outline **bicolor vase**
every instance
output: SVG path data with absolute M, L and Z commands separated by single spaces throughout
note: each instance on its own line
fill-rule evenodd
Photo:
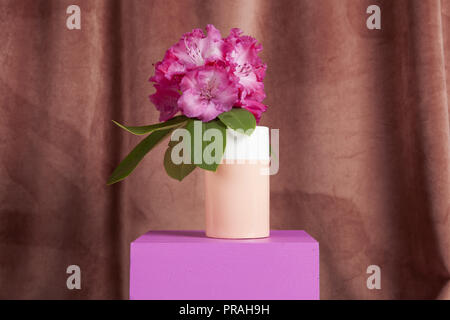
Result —
M 239 239 L 268 237 L 270 230 L 270 195 L 269 170 L 270 162 L 269 127 L 257 126 L 255 130 L 250 136 L 227 129 L 227 142 L 222 162 L 215 172 L 205 171 L 205 200 L 206 222 L 206 236 L 214 238 Z

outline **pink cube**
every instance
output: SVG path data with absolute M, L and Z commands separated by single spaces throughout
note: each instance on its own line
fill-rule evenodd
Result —
M 274 300 L 319 299 L 319 243 L 304 231 L 296 230 L 272 230 L 269 238 L 237 240 L 214 239 L 205 237 L 204 232 L 198 231 L 150 231 L 131 243 L 130 258 L 130 299 L 211 300 Z

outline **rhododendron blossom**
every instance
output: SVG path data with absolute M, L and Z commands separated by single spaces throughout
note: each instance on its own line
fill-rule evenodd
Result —
M 191 32 L 183 35 L 181 39 L 166 52 L 164 59 L 155 65 L 155 74 L 149 80 L 154 83 L 156 92 L 149 97 L 160 112 L 160 121 L 169 120 L 179 112 L 187 117 L 199 119 L 206 122 L 214 119 L 220 114 L 234 108 L 244 108 L 251 112 L 259 122 L 261 115 L 268 107 L 261 103 L 265 97 L 263 80 L 265 75 L 266 66 L 257 55 L 262 50 L 262 46 L 253 37 L 242 35 L 241 29 L 232 29 L 228 37 L 222 38 L 220 32 L 212 25 L 207 25 L 205 35 L 201 29 L 195 29 Z
M 238 98 L 238 90 L 234 76 L 222 67 L 214 66 L 204 66 L 193 70 L 187 73 L 183 78 L 180 84 L 180 88 L 183 93 L 178 101 L 178 105 L 183 114 L 191 118 L 197 118 L 206 122 L 214 119 L 220 114 L 231 109 Z
M 215 172 L 222 160 L 227 144 L 227 130 L 243 131 L 245 135 L 252 135 L 267 107 L 263 102 L 266 96 L 263 83 L 266 67 L 258 55 L 263 47 L 253 38 L 243 34 L 240 29 L 234 28 L 227 37 L 223 38 L 218 30 L 212 25 L 207 25 L 205 34 L 201 29 L 195 29 L 183 35 L 180 40 L 167 50 L 162 60 L 156 63 L 154 75 L 148 80 L 153 83 L 155 91 L 149 98 L 159 112 L 161 123 L 136 126 L 126 126 L 115 121 L 113 122 L 126 131 L 139 136 L 147 135 L 122 161 L 112 173 L 107 183 L 112 184 L 125 179 L 134 169 L 144 156 L 162 140 L 180 129 L 186 130 L 194 138 L 188 147 L 183 144 L 183 158 L 181 163 L 172 159 L 177 146 L 169 142 L 164 157 L 164 168 L 169 176 L 180 181 L 192 172 L 196 167 Z M 215 130 L 216 135 L 210 136 L 208 141 L 206 133 Z M 197 128 L 200 128 L 200 139 L 197 138 Z

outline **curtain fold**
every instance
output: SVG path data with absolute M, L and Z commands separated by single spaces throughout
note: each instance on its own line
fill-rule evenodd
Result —
M 81 11 L 81 30 L 68 30 L 66 9 L 73 0 L 4 0 L 0 4 L 0 192 L 0 298 L 80 299 L 111 298 L 128 298 L 129 243 L 149 229 L 203 229 L 203 173 L 198 169 L 180 184 L 166 176 L 162 164 L 164 145 L 159 146 L 146 157 L 131 176 L 116 185 L 106 187 L 106 179 L 118 163 L 141 140 L 113 126 L 111 119 L 132 125 L 150 124 L 158 121 L 158 113 L 148 99 L 153 90 L 148 78 L 153 74 L 153 65 L 184 33 L 212 22 L 225 37 L 232 27 L 239 27 L 263 44 L 262 58 L 269 65 L 265 82 L 268 109 L 260 124 L 280 129 L 280 171 L 271 178 L 271 224 L 273 229 L 304 229 L 320 242 L 321 299 L 450 299 L 450 167 L 449 100 L 450 0 L 284 0 L 233 0 L 221 1 L 185 0 L 78 0 Z M 66 268 L 73 264 L 81 266 L 82 290 L 68 290 Z M 373 3 L 381 7 L 381 30 L 367 30 L 367 7 Z M 370 264 L 381 267 L 382 290 L 369 290 L 366 284 Z

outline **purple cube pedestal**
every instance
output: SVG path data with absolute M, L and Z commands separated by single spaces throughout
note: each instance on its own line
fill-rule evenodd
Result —
M 290 230 L 272 230 L 270 238 L 243 240 L 208 239 L 202 231 L 151 231 L 131 243 L 130 258 L 130 299 L 217 300 L 234 300 L 319 299 L 319 243 L 304 231 Z

